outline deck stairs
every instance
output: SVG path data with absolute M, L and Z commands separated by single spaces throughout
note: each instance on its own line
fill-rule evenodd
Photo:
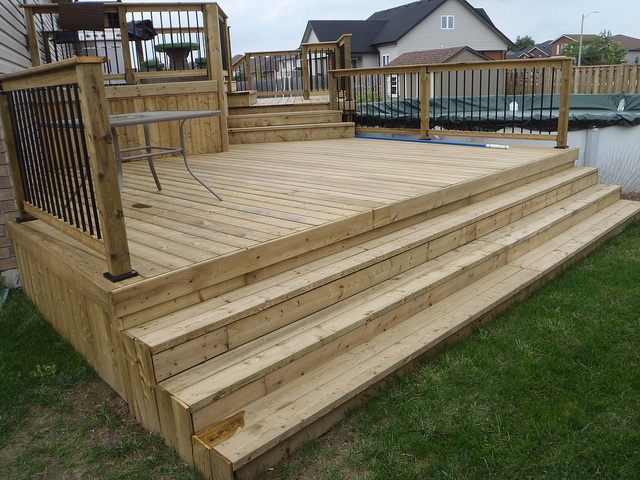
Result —
M 342 122 L 342 112 L 334 110 L 330 110 L 328 102 L 301 103 L 283 103 L 268 105 L 261 104 L 250 92 L 234 92 L 234 98 L 230 98 L 228 124 L 229 140 L 230 144 L 259 143 L 286 141 L 352 138 L 355 133 L 355 125 L 350 122 Z
M 162 434 L 184 459 L 193 463 L 210 479 L 251 478 L 305 440 L 322 434 L 343 415 L 345 410 L 384 383 L 389 376 L 406 368 L 416 359 L 471 330 L 481 322 L 518 299 L 639 217 L 639 203 L 621 200 L 619 187 L 598 184 L 596 169 L 573 166 L 573 158 L 517 182 L 492 178 L 481 191 L 454 194 L 414 215 L 247 274 L 246 285 L 219 296 L 129 328 L 124 332 L 140 351 L 148 353 L 149 399 L 156 399 Z

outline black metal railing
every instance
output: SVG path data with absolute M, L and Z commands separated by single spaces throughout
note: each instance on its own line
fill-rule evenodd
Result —
M 7 92 L 7 99 L 21 180 L 25 201 L 57 218 L 98 238 L 102 237 L 83 124 L 77 85 L 56 85 Z
M 469 63 L 340 70 L 332 71 L 331 99 L 332 107 L 343 111 L 344 120 L 355 122 L 357 131 L 379 132 L 386 130 L 417 134 L 426 139 L 429 133 L 436 134 L 507 138 L 521 138 L 541 140 L 556 140 L 559 146 L 566 146 L 571 69 L 570 59 L 558 58 L 545 60 L 475 62 Z
M 102 67 L 105 80 L 110 83 L 131 83 L 168 78 L 174 80 L 189 77 L 211 77 L 208 64 L 212 56 L 216 62 L 221 60 L 221 65 L 214 66 L 222 71 L 227 70 L 230 53 L 226 15 L 214 3 L 169 3 L 163 4 L 78 2 L 71 4 L 27 4 L 22 6 L 26 12 L 27 26 L 30 48 L 34 66 L 60 61 L 76 56 L 98 56 L 107 58 Z

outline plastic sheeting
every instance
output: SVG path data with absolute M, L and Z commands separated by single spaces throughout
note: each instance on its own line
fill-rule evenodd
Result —
M 431 98 L 430 103 L 430 128 L 440 127 L 446 129 L 492 132 L 514 128 L 542 132 L 551 132 L 557 130 L 559 95 L 517 95 L 513 96 L 450 97 Z M 600 128 L 610 126 L 633 126 L 640 125 L 640 95 L 622 92 L 615 94 L 573 94 L 570 99 L 569 130 L 573 131 L 589 128 Z M 358 106 L 356 112 L 356 123 L 365 126 L 377 126 L 389 128 L 420 128 L 420 101 L 415 98 L 401 100 L 397 99 L 381 102 L 369 102 Z

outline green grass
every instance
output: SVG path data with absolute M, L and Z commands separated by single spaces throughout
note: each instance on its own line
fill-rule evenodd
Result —
M 347 419 L 322 438 L 309 443 L 263 477 L 270 479 L 635 479 L 640 478 L 640 222 L 480 330 L 389 385 L 387 389 L 350 413 Z M 193 479 L 200 478 L 154 435 L 147 434 L 124 413 L 121 401 L 43 321 L 23 294 L 14 293 L 0 314 L 0 434 L 0 478 L 17 478 Z
M 14 291 L 0 313 L 0 424 L 0 478 L 15 479 L 161 479 L 194 480 L 202 478 L 199 474 L 183 463 L 175 453 L 165 445 L 159 436 L 146 433 L 128 414 L 123 401 L 105 384 L 98 378 L 86 362 L 44 322 L 37 310 L 24 294 Z

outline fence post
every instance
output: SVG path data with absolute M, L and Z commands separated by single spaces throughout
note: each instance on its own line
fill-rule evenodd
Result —
M 32 66 L 40 66 L 41 62 L 38 38 L 37 29 L 35 24 L 35 20 L 32 8 L 26 5 L 24 6 L 25 12 L 25 20 L 27 32 L 28 46 L 31 58 Z
M 302 68 L 303 90 L 303 98 L 308 101 L 310 97 L 309 74 L 309 51 L 308 46 L 302 44 L 301 49 Z
M 422 66 L 419 71 L 421 95 L 420 102 L 420 120 L 421 134 L 420 132 L 421 139 L 429 139 L 430 104 L 430 73 L 428 70 L 427 66 Z
M 556 142 L 556 148 L 567 148 L 568 146 L 567 140 L 568 134 L 568 124 L 570 104 L 571 87 L 573 75 L 573 61 L 571 58 L 567 58 L 562 61 L 561 75 L 562 75 L 561 81 L 560 102 L 558 120 L 558 128 Z
M 114 282 L 138 274 L 132 270 L 124 221 L 122 202 L 119 188 L 113 143 L 110 127 L 101 65 L 102 60 L 95 57 L 77 57 L 75 68 L 80 98 L 80 104 L 87 142 L 87 146 L 93 181 L 95 186 L 96 201 L 99 212 L 108 271 L 105 276 Z

